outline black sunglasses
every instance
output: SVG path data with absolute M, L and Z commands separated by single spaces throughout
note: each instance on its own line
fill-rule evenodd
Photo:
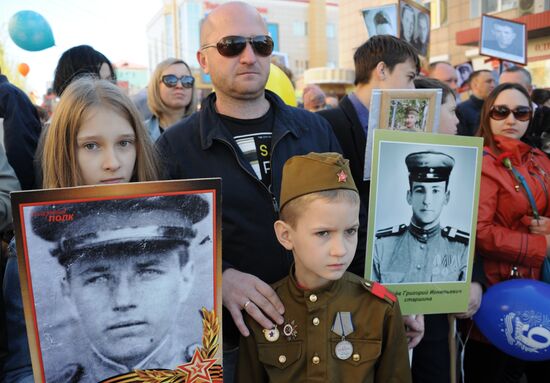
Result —
M 176 87 L 178 81 L 181 83 L 182 87 L 187 88 L 192 88 L 194 84 L 194 77 L 189 75 L 184 75 L 179 78 L 175 75 L 171 74 L 167 75 L 162 76 L 161 80 L 167 87 L 171 88 Z
M 248 37 L 238 36 L 228 36 L 221 38 L 216 44 L 202 45 L 201 50 L 212 47 L 216 47 L 218 52 L 225 57 L 233 57 L 238 55 L 245 49 L 247 41 L 250 43 L 255 53 L 264 57 L 269 56 L 272 52 L 274 47 L 274 43 L 271 37 L 266 35 L 259 35 L 257 36 Z
M 500 105 L 502 106 L 495 106 L 491 107 L 489 115 L 490 118 L 498 121 L 506 119 L 512 112 L 515 119 L 519 121 L 530 121 L 532 114 L 532 108 L 523 106 L 518 107 L 514 110 L 512 110 L 506 106 Z

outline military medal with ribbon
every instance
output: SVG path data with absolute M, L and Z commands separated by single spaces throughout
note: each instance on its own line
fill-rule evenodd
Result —
M 336 344 L 335 349 L 335 353 L 337 357 L 341 360 L 345 360 L 351 357 L 353 353 L 353 345 L 348 341 L 344 338 L 354 332 L 354 327 L 352 321 L 350 312 L 337 312 L 331 331 L 337 335 L 341 337 L 341 341 Z

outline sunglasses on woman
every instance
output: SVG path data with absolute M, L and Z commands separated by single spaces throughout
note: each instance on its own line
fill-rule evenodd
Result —
M 225 57 L 234 57 L 242 53 L 246 46 L 247 42 L 250 43 L 255 53 L 260 56 L 264 57 L 269 56 L 272 52 L 274 47 L 274 43 L 271 37 L 266 35 L 260 35 L 249 37 L 239 36 L 228 36 L 221 38 L 216 44 L 202 45 L 201 50 L 213 47 L 216 47 L 219 54 Z
M 515 119 L 519 121 L 529 121 L 531 117 L 532 113 L 532 109 L 530 107 L 522 106 L 516 108 L 516 109 L 512 110 L 506 106 L 493 106 L 490 110 L 489 117 L 494 120 L 500 121 L 505 119 L 512 113 Z
M 189 75 L 184 75 L 178 78 L 176 75 L 171 74 L 162 76 L 161 80 L 167 87 L 171 88 L 176 87 L 178 81 L 180 82 L 183 88 L 192 88 L 194 84 L 194 77 Z

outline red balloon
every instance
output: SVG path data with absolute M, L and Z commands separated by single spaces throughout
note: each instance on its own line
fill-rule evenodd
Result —
M 26 77 L 30 70 L 30 69 L 29 65 L 25 63 L 22 63 L 18 65 L 18 70 L 21 75 L 25 77 Z

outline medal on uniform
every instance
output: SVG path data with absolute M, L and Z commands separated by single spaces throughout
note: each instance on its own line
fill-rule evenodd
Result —
M 297 334 L 297 324 L 296 326 L 294 319 L 290 322 L 285 323 L 283 329 L 283 334 L 286 336 L 288 341 L 290 341 L 296 338 Z
M 341 341 L 336 344 L 335 349 L 335 353 L 337 357 L 341 360 L 345 360 L 351 357 L 353 353 L 353 346 L 350 342 L 345 339 L 345 337 L 353 332 L 354 328 L 351 317 L 351 312 L 337 312 L 331 331 L 337 335 L 341 337 Z
M 263 329 L 264 336 L 266 340 L 270 342 L 274 342 L 278 340 L 280 334 L 278 329 L 276 325 L 271 329 Z

